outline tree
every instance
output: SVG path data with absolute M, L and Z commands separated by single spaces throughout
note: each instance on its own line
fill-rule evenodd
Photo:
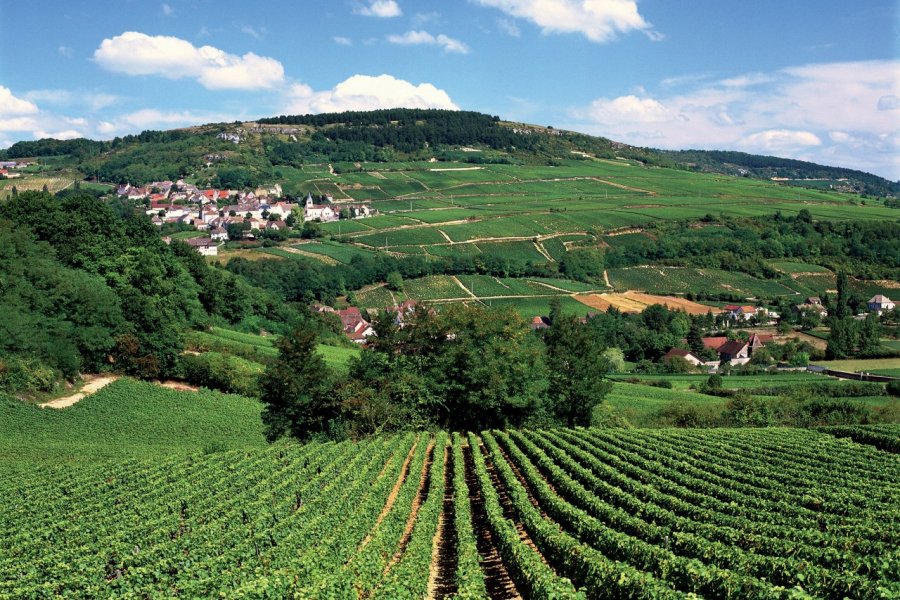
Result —
M 881 328 L 878 317 L 875 313 L 869 313 L 864 321 L 858 326 L 858 338 L 859 352 L 862 354 L 869 354 L 877 351 L 881 343 Z
M 545 336 L 550 383 L 548 393 L 553 412 L 566 426 L 589 425 L 594 408 L 601 402 L 612 386 L 605 378 L 610 369 L 610 363 L 603 355 L 596 340 L 588 328 L 579 323 L 574 316 L 557 315 Z
M 851 314 L 849 305 L 850 293 L 848 287 L 848 278 L 845 271 L 839 271 L 837 274 L 837 296 L 832 314 L 836 319 L 841 319 Z
M 268 367 L 260 379 L 261 400 L 265 406 L 262 417 L 266 430 L 266 436 L 271 442 L 285 435 L 303 440 L 328 434 L 339 414 L 339 403 L 330 393 L 331 373 L 317 349 L 317 339 L 315 333 L 301 329 L 296 329 L 277 342 L 279 357 Z
M 843 359 L 853 354 L 857 338 L 857 327 L 852 318 L 848 317 L 832 319 L 831 329 L 826 350 L 826 357 L 829 359 Z
M 401 291 L 403 287 L 403 279 L 401 274 L 397 271 L 393 271 L 388 274 L 386 278 L 387 286 L 390 290 L 395 291 Z

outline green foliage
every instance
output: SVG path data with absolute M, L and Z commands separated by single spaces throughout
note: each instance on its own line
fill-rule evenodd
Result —
M 338 415 L 338 407 L 334 399 L 328 392 L 331 374 L 322 357 L 316 352 L 317 346 L 315 332 L 298 329 L 280 339 L 276 345 L 279 351 L 279 357 L 268 366 L 259 383 L 262 401 L 266 406 L 263 416 L 267 437 L 270 441 L 285 436 L 306 439 L 329 434 L 331 425 Z

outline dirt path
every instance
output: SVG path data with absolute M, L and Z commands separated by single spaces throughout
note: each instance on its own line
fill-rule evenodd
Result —
M 416 496 L 411 507 L 410 513 L 405 525 L 404 531 L 399 541 L 397 550 L 385 567 L 382 575 L 387 575 L 391 569 L 399 562 L 408 547 L 420 508 L 427 501 L 430 488 L 431 467 L 433 462 L 435 444 L 433 438 L 429 443 L 426 449 L 426 457 L 421 470 L 419 486 Z
M 474 295 L 474 293 L 463 285 L 461 281 L 455 276 L 451 276 L 451 279 L 465 292 L 473 299 L 478 300 L 478 297 Z
M 604 268 L 603 275 L 604 282 L 607 287 L 608 288 L 612 289 L 612 287 L 609 280 L 608 271 Z
M 439 517 L 437 530 L 432 543 L 433 550 L 427 592 L 427 599 L 441 599 L 453 596 L 458 592 L 458 586 L 456 580 L 458 541 L 455 524 L 456 520 L 455 507 L 455 490 L 453 476 L 453 456 L 452 447 L 448 446 L 445 453 L 443 474 L 445 483 L 442 511 Z
M 357 550 L 357 553 L 361 552 L 368 544 L 372 538 L 372 532 L 374 532 L 390 511 L 397 499 L 399 492 L 409 473 L 410 467 L 410 463 L 412 459 L 419 442 L 418 439 L 412 446 L 407 455 L 401 468 L 400 474 L 386 501 L 384 506 L 375 523 L 367 536 L 360 544 Z M 380 478 L 384 471 L 378 475 Z
M 117 375 L 103 376 L 89 375 L 84 377 L 86 382 L 79 391 L 71 395 L 53 400 L 39 405 L 42 408 L 64 409 L 75 404 L 87 396 L 96 392 L 118 379 Z
M 476 536 L 476 544 L 480 557 L 480 561 L 485 578 L 485 584 L 488 596 L 492 599 L 517 599 L 522 598 L 514 583 L 501 558 L 488 522 L 485 503 L 474 467 L 472 456 L 473 448 L 467 444 L 463 449 L 465 465 L 465 478 L 469 491 L 471 507 L 472 526 Z
M 556 262 L 547 252 L 540 241 L 537 241 L 533 243 L 537 251 L 541 254 L 550 262 Z
M 156 382 L 159 386 L 176 391 L 195 392 L 199 391 L 201 389 L 199 387 L 182 382 L 171 380 L 163 381 Z

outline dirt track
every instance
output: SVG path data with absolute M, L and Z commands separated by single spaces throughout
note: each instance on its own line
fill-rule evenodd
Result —
M 108 376 L 85 376 L 86 382 L 79 391 L 71 395 L 40 404 L 40 408 L 46 408 L 63 409 L 75 404 L 87 396 L 95 393 L 107 385 L 117 380 L 119 376 L 113 375 Z

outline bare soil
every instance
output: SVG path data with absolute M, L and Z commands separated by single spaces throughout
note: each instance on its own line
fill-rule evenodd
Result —
M 418 491 L 414 500 L 402 535 L 398 543 L 398 548 L 392 558 L 385 567 L 384 574 L 386 574 L 399 562 L 406 550 L 410 541 L 414 526 L 421 506 L 427 501 L 430 487 L 431 469 L 435 444 L 433 439 L 429 442 L 426 452 L 426 456 L 421 471 Z
M 371 531 L 375 531 L 390 511 L 396 501 L 400 489 L 408 476 L 410 469 L 410 464 L 419 441 L 416 441 L 411 448 L 401 468 L 400 474 L 386 501 L 384 506 L 369 534 L 367 534 L 366 538 L 361 542 L 357 552 L 362 551 L 372 539 L 372 535 Z M 387 464 L 391 461 L 387 461 L 386 465 L 379 475 L 379 479 L 387 469 Z
M 86 382 L 79 391 L 73 394 L 38 405 L 42 408 L 64 409 L 73 405 L 89 395 L 95 393 L 107 385 L 117 380 L 119 376 L 113 375 L 106 376 L 94 375 L 85 375 L 83 379 Z
M 475 473 L 471 446 L 466 445 L 463 449 L 465 464 L 466 482 L 469 489 L 469 495 L 471 504 L 472 524 L 476 537 L 476 543 L 480 556 L 480 561 L 485 577 L 486 588 L 489 598 L 496 600 L 519 599 L 521 596 L 501 558 L 488 522 L 484 499 Z
M 453 454 L 448 446 L 448 450 L 445 454 L 444 471 L 445 489 L 442 508 L 435 537 L 433 541 L 433 550 L 429 581 L 427 598 L 440 600 L 454 595 L 458 592 L 458 587 L 455 574 L 458 566 L 457 552 L 458 548 L 458 539 L 455 524 L 456 520 L 455 507 L 455 489 L 453 475 Z

